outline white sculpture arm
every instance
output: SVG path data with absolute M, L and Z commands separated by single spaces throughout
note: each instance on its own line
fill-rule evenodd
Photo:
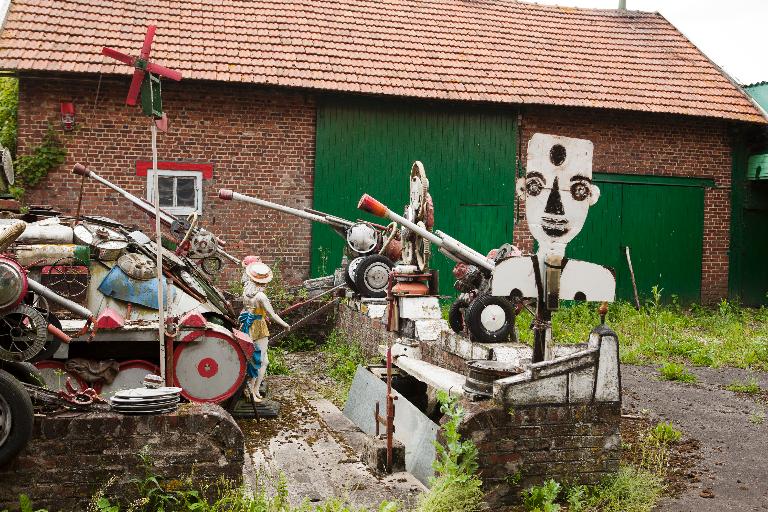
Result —
M 287 329 L 290 328 L 289 324 L 284 321 L 273 309 L 270 301 L 263 291 L 256 292 L 255 299 L 260 302 L 269 317 L 277 323 Z

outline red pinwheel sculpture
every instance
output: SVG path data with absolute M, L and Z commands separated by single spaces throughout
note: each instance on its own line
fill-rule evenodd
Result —
M 162 117 L 162 106 L 160 92 L 159 79 L 155 75 L 165 77 L 177 81 L 182 79 L 181 73 L 149 61 L 152 42 L 156 31 L 156 26 L 150 25 L 147 30 L 142 49 L 139 56 L 134 58 L 119 51 L 106 47 L 102 48 L 102 54 L 134 67 L 135 69 L 126 100 L 126 105 L 135 106 L 140 92 L 142 96 L 142 106 L 145 114 L 157 118 Z

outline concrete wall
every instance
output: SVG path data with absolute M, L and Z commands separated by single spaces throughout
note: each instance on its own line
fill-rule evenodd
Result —
M 127 416 L 116 413 L 67 413 L 36 418 L 32 440 L 16 459 L 0 469 L 0 509 L 17 507 L 20 493 L 27 494 L 33 501 L 35 510 L 45 508 L 51 511 L 84 511 L 92 495 L 114 476 L 118 480 L 106 491 L 128 501 L 136 497 L 136 486 L 130 479 L 145 477 L 138 453 L 146 446 L 154 463 L 153 473 L 171 479 L 180 479 L 193 476 L 196 482 L 215 482 L 221 477 L 237 483 L 241 481 L 244 458 L 243 434 L 230 415 L 217 405 L 183 405 L 177 413 L 155 416 Z

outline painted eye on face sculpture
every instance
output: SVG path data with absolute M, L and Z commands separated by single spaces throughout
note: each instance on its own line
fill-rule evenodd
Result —
M 587 199 L 591 195 L 591 191 L 588 183 L 584 182 L 575 182 L 571 187 L 571 194 L 574 199 L 578 201 L 583 201 Z
M 532 196 L 536 196 L 540 194 L 543 189 L 543 183 L 541 179 L 537 177 L 532 178 L 527 178 L 525 185 L 527 194 Z

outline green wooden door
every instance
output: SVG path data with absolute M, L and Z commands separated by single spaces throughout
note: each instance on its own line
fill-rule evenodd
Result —
M 383 222 L 355 208 L 362 193 L 369 193 L 400 214 L 407 203 L 410 167 L 415 160 L 423 161 L 435 207 L 435 229 L 441 230 L 483 253 L 512 240 L 514 217 L 514 201 L 516 134 L 515 115 L 478 107 L 442 106 L 382 101 L 325 100 L 318 106 L 314 194 L 314 209 L 350 219 L 362 218 L 378 222 Z M 312 275 L 317 276 L 327 274 L 337 267 L 341 257 L 344 243 L 327 225 L 314 224 L 312 230 Z M 441 294 L 453 294 L 452 261 L 433 250 L 432 266 L 439 270 Z
M 612 267 L 617 273 L 617 298 L 633 300 L 632 284 L 624 247 L 629 247 L 640 297 L 650 297 L 652 287 L 658 285 L 667 301 L 673 294 L 686 302 L 699 301 L 701 293 L 701 268 L 703 233 L 704 187 L 709 183 L 705 180 L 618 175 L 596 174 L 594 178 L 601 191 L 599 202 L 591 209 L 583 230 L 569 246 L 567 253 L 569 257 L 591 261 Z

